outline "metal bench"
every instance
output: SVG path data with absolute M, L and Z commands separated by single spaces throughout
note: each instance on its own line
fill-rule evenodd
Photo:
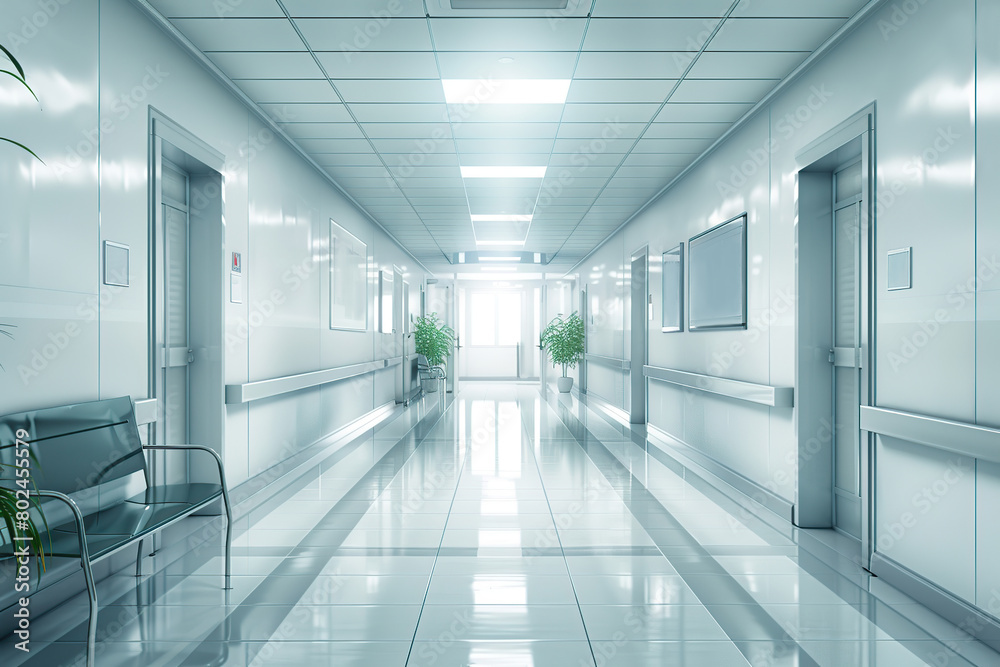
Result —
M 49 519 L 47 531 L 42 532 L 42 543 L 46 556 L 78 558 L 84 573 L 90 604 L 88 643 L 88 666 L 93 664 L 98 605 L 92 564 L 137 543 L 136 576 L 140 576 L 144 539 L 220 499 L 223 503 L 227 517 L 225 551 L 225 589 L 231 588 L 231 554 L 232 516 L 223 463 L 219 455 L 210 448 L 196 445 L 164 445 L 142 446 L 131 399 L 125 397 L 0 416 L 0 462 L 4 467 L 4 478 L 0 484 L 13 489 L 12 475 L 17 440 L 26 441 L 35 460 L 30 467 L 35 489 L 30 494 L 48 500 L 43 510 L 61 503 L 70 510 L 72 519 L 61 523 Z M 202 451 L 214 458 L 218 468 L 219 483 L 185 483 L 158 485 L 151 482 L 144 450 Z M 107 493 L 99 496 L 93 490 L 117 482 L 122 488 L 140 471 L 144 491 L 131 496 L 121 493 L 118 499 L 107 501 Z M 13 557 L 12 547 L 8 543 L 0 553 L 0 559 Z

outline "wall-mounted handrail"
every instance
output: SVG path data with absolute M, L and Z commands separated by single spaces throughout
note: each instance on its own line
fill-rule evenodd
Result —
M 600 364 L 623 370 L 631 370 L 631 361 L 602 355 L 588 353 L 584 355 L 586 361 Z
M 1000 463 L 1000 430 L 973 424 L 949 420 L 908 412 L 875 407 L 862 406 L 860 416 L 861 429 L 870 432 L 973 458 Z
M 263 399 L 343 380 L 399 365 L 404 361 L 402 357 L 391 358 L 300 374 L 241 384 L 226 385 L 226 404 L 240 404 Z
M 776 408 L 794 408 L 794 387 L 776 387 L 722 378 L 695 373 L 646 365 L 643 370 L 646 377 L 682 387 Z

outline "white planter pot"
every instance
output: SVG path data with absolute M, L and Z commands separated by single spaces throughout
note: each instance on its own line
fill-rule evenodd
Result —
M 574 382 L 574 378 L 570 377 L 558 377 L 557 380 L 557 386 L 560 393 L 570 393 Z
M 425 393 L 434 393 L 438 392 L 441 381 L 440 379 L 425 378 L 421 381 L 422 387 Z

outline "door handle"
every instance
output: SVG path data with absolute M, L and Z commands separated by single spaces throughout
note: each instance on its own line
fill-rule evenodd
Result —
M 173 368 L 186 366 L 194 362 L 195 358 L 193 349 L 180 347 L 166 347 L 161 349 L 160 368 Z
M 834 348 L 830 350 L 828 358 L 829 362 L 835 366 L 840 367 L 856 368 L 861 369 L 864 365 L 862 348 Z

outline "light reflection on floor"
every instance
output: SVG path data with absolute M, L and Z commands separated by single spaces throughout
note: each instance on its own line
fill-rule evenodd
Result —
M 213 549 L 197 549 L 174 563 L 154 562 L 158 570 L 136 588 L 128 571 L 103 582 L 98 665 L 262 665 L 566 667 L 623 665 L 892 666 L 932 664 L 997 665 L 999 656 L 887 586 L 871 587 L 864 572 L 838 572 L 806 557 L 786 536 L 713 500 L 648 456 L 618 428 L 575 403 L 575 414 L 594 426 L 583 444 L 560 419 L 559 403 L 542 400 L 535 386 L 470 383 L 425 438 L 390 450 L 377 434 L 337 464 L 319 469 L 302 489 L 241 521 L 236 541 L 235 588 L 228 597 L 219 589 L 222 562 Z M 77 598 L 34 621 L 32 654 L 14 653 L 9 637 L 0 650 L 2 665 L 71 665 L 81 657 L 85 601 Z M 373 451 L 389 454 L 372 469 Z

